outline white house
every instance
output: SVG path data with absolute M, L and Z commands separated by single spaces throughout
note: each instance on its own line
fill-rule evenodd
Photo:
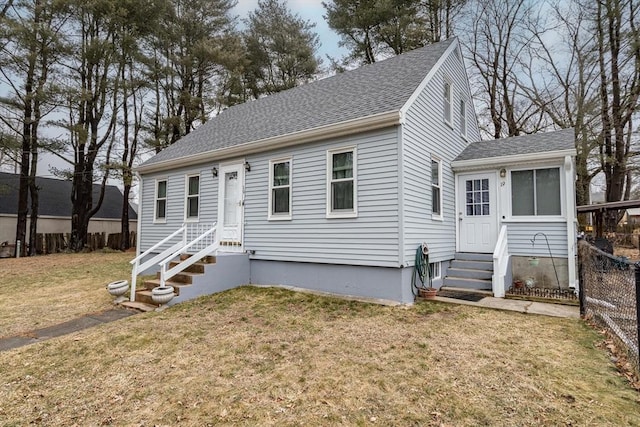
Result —
M 206 236 L 215 236 L 200 255 L 215 251 L 219 264 L 197 280 L 189 277 L 190 287 L 179 287 L 180 300 L 246 283 L 291 285 L 319 291 L 409 303 L 413 301 L 412 276 L 417 249 L 426 244 L 433 285 L 488 289 L 500 297 L 519 272 L 521 261 L 532 255 L 560 261 L 562 286 L 575 286 L 574 144 L 572 130 L 479 143 L 480 135 L 458 40 L 450 39 L 322 80 L 230 108 L 138 167 L 142 182 L 137 266 L 136 272 L 158 268 L 180 252 L 196 252 L 195 246 L 183 248 L 203 231 L 215 229 Z M 146 263 L 165 248 L 165 253 Z

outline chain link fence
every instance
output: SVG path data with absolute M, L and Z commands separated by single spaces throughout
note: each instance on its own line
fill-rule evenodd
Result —
M 612 256 L 581 239 L 578 246 L 579 258 L 580 292 L 581 314 L 592 319 L 600 326 L 606 329 L 617 342 L 620 347 L 626 349 L 630 361 L 636 372 L 640 374 L 639 339 L 638 319 L 640 315 L 640 310 L 638 298 L 640 293 L 640 271 L 638 265 L 628 262 L 625 258 Z

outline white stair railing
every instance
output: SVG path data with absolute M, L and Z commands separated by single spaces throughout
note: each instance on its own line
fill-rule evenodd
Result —
M 507 273 L 509 257 L 508 246 L 508 234 L 506 225 L 502 225 L 493 255 L 493 260 L 494 274 L 492 280 L 493 296 L 501 298 L 505 296 L 505 278 Z
M 129 263 L 133 265 L 130 297 L 130 301 L 135 301 L 136 283 L 139 272 L 144 271 L 164 259 L 170 254 L 174 252 L 186 244 L 185 240 L 187 227 L 185 223 L 181 227 L 139 255 Z M 182 240 L 178 242 L 141 264 L 140 261 L 157 249 L 180 234 L 182 234 Z
M 217 226 L 215 222 L 209 229 L 173 252 L 165 257 L 159 264 L 161 268 L 160 286 L 165 286 L 166 281 L 183 271 L 203 258 L 216 252 L 219 247 L 219 240 L 216 233 Z M 191 255 L 188 259 L 182 261 L 172 268 L 167 269 L 167 264 L 181 254 L 186 253 L 192 248 L 197 250 L 199 248 L 198 252 Z

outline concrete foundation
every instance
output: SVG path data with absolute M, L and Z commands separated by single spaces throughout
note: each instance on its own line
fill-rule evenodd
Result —
M 251 260 L 251 283 L 263 285 L 278 285 L 293 286 L 319 292 L 355 297 L 393 301 L 403 303 L 412 303 L 414 299 L 411 289 L 411 278 L 412 268 L 394 268 L 308 263 L 256 260 Z

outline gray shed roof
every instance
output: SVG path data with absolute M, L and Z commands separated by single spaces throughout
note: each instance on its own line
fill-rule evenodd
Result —
M 265 139 L 299 132 L 391 111 L 399 111 L 455 39 L 449 39 L 350 71 L 229 108 L 145 162 L 143 166 L 200 154 Z
M 39 204 L 38 213 L 42 216 L 71 217 L 72 209 L 71 197 L 72 181 L 40 177 L 36 177 L 36 184 L 39 188 Z M 19 175 L 0 172 L 0 214 L 7 214 L 16 215 L 18 210 Z M 112 219 L 120 219 L 123 200 L 123 195 L 117 187 L 112 185 L 106 185 L 104 199 L 100 209 L 93 218 Z M 93 188 L 94 202 L 99 197 L 100 185 L 94 183 Z M 137 213 L 129 205 L 129 220 L 137 219 Z
M 483 159 L 507 156 L 513 156 L 575 149 L 574 128 L 568 128 L 563 130 L 491 140 L 477 142 L 469 144 L 464 151 L 454 160 L 457 161 Z

